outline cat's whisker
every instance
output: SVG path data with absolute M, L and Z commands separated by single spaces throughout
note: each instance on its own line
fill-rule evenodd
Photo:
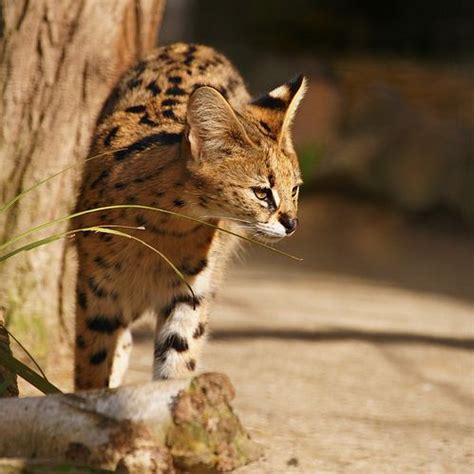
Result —
M 208 218 L 217 219 L 228 220 L 245 223 L 246 224 L 252 225 L 252 222 L 250 221 L 238 218 L 225 216 L 206 215 L 201 217 L 205 219 Z

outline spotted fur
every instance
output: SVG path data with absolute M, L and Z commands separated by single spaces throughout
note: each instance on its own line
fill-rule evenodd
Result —
M 291 142 L 290 124 L 305 88 L 304 78 L 300 77 L 252 101 L 239 74 L 225 57 L 209 47 L 190 44 L 175 44 L 158 49 L 130 70 L 117 85 L 104 107 L 91 147 L 91 155 L 101 155 L 86 163 L 77 211 L 112 205 L 137 204 L 175 211 L 242 234 L 248 233 L 262 239 L 275 240 L 292 233 L 296 225 L 298 187 L 301 181 L 297 158 Z M 238 239 L 198 222 L 144 209 L 121 208 L 85 214 L 74 221 L 74 228 L 101 225 L 140 227 L 124 230 L 166 255 L 182 273 L 194 290 L 194 297 L 164 260 L 137 241 L 109 234 L 83 233 L 77 236 L 79 267 L 77 282 L 75 372 L 76 389 L 84 389 L 119 385 L 124 374 L 131 345 L 129 325 L 145 311 L 154 310 L 157 319 L 155 341 L 153 378 L 185 377 L 196 370 L 199 353 L 208 332 L 207 317 L 209 303 L 216 291 L 226 262 Z

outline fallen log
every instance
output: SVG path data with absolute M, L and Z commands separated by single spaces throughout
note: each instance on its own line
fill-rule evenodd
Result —
M 18 399 L 5 399 L 0 404 L 0 418 L 3 427 L 0 433 L 0 458 L 43 459 L 58 462 L 70 462 L 125 473 L 174 473 L 176 469 L 188 472 L 216 472 L 229 471 L 257 459 L 261 452 L 260 447 L 251 440 L 233 411 L 230 403 L 234 396 L 234 390 L 228 378 L 221 374 L 210 373 L 201 375 L 191 380 L 177 380 L 153 382 L 137 386 L 120 387 L 112 390 L 104 390 Z
M 85 466 L 77 465 L 73 463 L 65 463 L 42 460 L 44 461 L 39 461 L 16 459 L 0 459 L 0 473 L 3 474 L 109 474 L 113 471 L 99 469 Z

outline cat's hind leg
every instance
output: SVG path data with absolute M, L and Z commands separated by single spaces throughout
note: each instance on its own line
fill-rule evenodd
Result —
M 116 294 L 107 288 L 97 274 L 93 277 L 84 277 L 79 274 L 77 287 L 76 324 L 75 357 L 75 390 L 103 388 L 119 384 L 125 372 L 131 345 L 131 336 Z

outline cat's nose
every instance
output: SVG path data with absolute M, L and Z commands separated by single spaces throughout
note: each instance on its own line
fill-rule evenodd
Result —
M 284 227 L 286 231 L 287 236 L 288 235 L 292 234 L 295 230 L 297 226 L 298 220 L 297 218 L 292 218 L 286 214 L 282 214 L 279 219 L 279 221 Z

